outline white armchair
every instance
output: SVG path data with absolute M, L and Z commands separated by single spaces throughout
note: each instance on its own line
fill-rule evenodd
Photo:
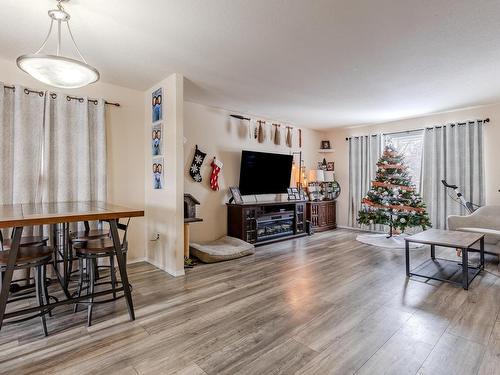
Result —
M 455 216 L 457 215 L 448 216 L 447 221 L 449 230 L 466 231 L 484 233 L 485 235 L 485 251 L 499 255 L 500 255 L 500 206 L 485 206 L 478 209 L 470 215 L 464 216 Z

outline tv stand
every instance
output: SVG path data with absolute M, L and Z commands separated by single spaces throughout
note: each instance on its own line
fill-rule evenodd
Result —
M 306 235 L 306 230 L 305 223 L 306 219 L 305 214 L 306 201 L 272 201 L 268 202 L 252 202 L 239 204 L 227 203 L 228 215 L 228 235 L 234 237 L 244 240 L 257 246 L 288 239 L 301 237 Z

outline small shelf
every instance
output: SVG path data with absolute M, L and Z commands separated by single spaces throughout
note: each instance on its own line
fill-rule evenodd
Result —
M 334 151 L 334 149 L 318 149 L 318 153 L 333 153 Z

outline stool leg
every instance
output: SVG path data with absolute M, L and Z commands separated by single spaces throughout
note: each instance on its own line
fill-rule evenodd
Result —
M 41 281 L 42 273 L 41 266 L 37 266 L 35 269 L 35 284 L 36 294 L 38 301 L 39 306 L 43 306 L 42 283 L 42 279 Z M 46 327 L 45 311 L 43 311 L 40 316 L 43 328 L 44 334 L 46 336 L 48 336 L 47 325 Z
M 110 264 L 110 271 L 111 281 L 113 293 L 113 298 L 116 299 L 116 276 L 114 264 L 114 255 L 111 255 L 109 260 Z
M 100 276 L 98 266 L 98 259 L 96 258 L 95 257 L 92 261 L 92 262 L 94 269 L 94 276 L 95 280 L 99 280 L 100 278 Z
M 73 254 L 73 250 L 72 245 L 69 246 L 68 261 L 68 286 L 71 279 L 71 275 L 73 271 L 73 260 L 74 262 Z
M 42 277 L 41 275 L 43 291 L 44 293 L 45 303 L 48 304 L 50 303 L 50 299 L 48 291 L 48 288 L 46 280 L 46 265 L 43 265 L 42 268 Z M 50 317 L 52 317 L 52 313 L 50 308 L 48 311 L 49 318 Z
M 79 298 L 81 295 L 82 287 L 83 289 L 84 278 L 83 259 L 81 258 L 78 259 L 79 265 L 79 280 L 77 290 L 77 297 Z M 74 308 L 74 312 L 75 314 L 78 310 L 78 302 L 76 302 Z
M 95 279 L 95 270 L 93 262 L 93 259 L 89 259 L 88 263 L 90 276 L 89 283 L 89 291 L 90 295 L 89 300 L 87 315 L 87 323 L 90 328 L 91 325 L 92 314 L 93 302 L 93 298 Z

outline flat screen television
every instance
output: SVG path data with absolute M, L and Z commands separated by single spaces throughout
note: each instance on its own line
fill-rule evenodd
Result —
M 243 150 L 242 152 L 239 184 L 239 188 L 242 195 L 259 194 L 271 194 L 286 193 L 290 184 L 293 155 L 287 155 L 249 151 Z

